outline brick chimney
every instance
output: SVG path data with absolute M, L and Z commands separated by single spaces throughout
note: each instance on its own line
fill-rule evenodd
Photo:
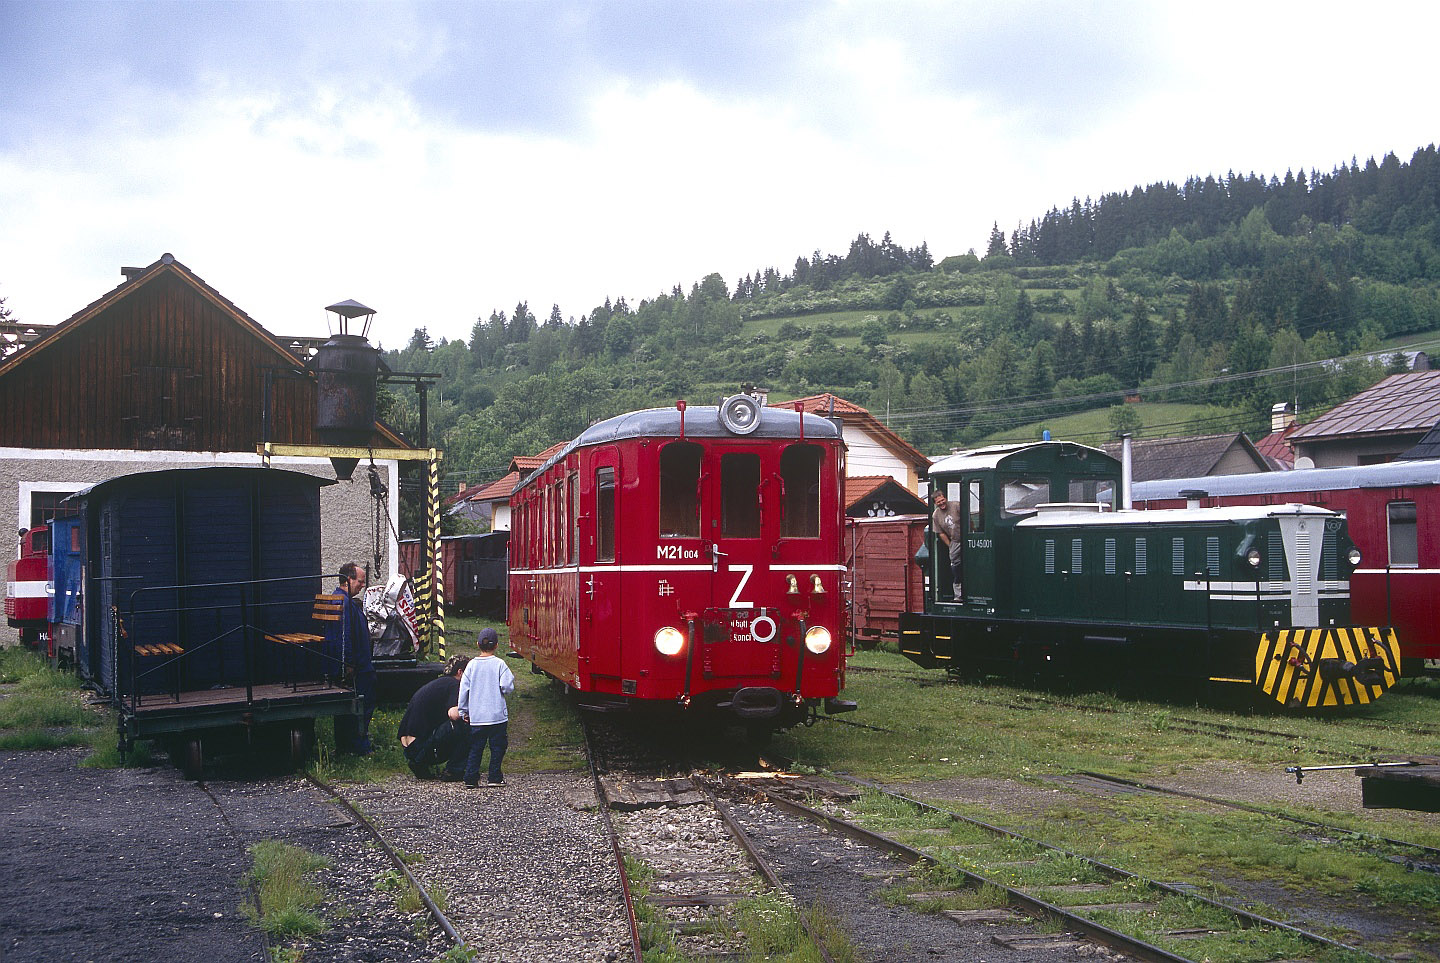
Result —
M 1281 402 L 1272 406 L 1271 413 L 1271 423 L 1270 427 L 1272 432 L 1281 432 L 1295 422 L 1295 414 L 1289 411 L 1289 402 Z

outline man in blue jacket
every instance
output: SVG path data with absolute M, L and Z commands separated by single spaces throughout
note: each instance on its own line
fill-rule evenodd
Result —
M 347 675 L 353 671 L 354 688 L 361 701 L 361 715 L 336 715 L 335 720 L 336 750 L 341 753 L 365 755 L 371 751 L 369 728 L 376 704 L 377 684 L 369 626 L 360 599 L 368 583 L 368 571 L 352 562 L 340 566 L 337 592 L 342 598 L 341 616 L 336 628 L 339 658 Z
M 479 655 L 467 665 L 461 679 L 458 706 L 461 717 L 471 726 L 470 752 L 464 775 L 466 787 L 478 789 L 480 765 L 486 745 L 490 747 L 488 786 L 504 786 L 501 764 L 508 744 L 508 708 L 504 697 L 514 690 L 514 675 L 504 661 L 497 656 L 498 636 L 495 629 L 487 627 L 480 631 L 478 638 Z

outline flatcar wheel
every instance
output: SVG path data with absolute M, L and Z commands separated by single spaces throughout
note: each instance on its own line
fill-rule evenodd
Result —
M 203 776 L 204 758 L 202 742 L 198 736 L 187 740 L 179 745 L 179 765 L 187 779 L 198 780 Z
M 288 757 L 292 768 L 299 768 L 305 765 L 309 760 L 313 751 L 314 743 L 314 719 L 305 719 L 295 723 L 288 729 Z

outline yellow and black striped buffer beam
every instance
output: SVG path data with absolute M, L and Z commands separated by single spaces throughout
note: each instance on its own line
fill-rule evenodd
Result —
M 1309 708 L 1369 704 L 1394 685 L 1400 674 L 1399 646 L 1393 627 L 1331 627 L 1325 628 L 1279 630 L 1263 635 L 1256 653 L 1256 685 L 1283 705 L 1293 708 Z

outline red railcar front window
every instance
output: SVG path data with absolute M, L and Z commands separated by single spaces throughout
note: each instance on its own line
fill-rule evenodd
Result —
M 817 445 L 792 445 L 785 449 L 779 461 L 784 494 L 782 537 L 817 538 L 820 534 L 820 483 L 823 452 Z
M 700 445 L 687 442 L 676 442 L 667 445 L 660 451 L 660 497 L 659 536 L 664 537 L 700 537 L 700 522 L 698 490 L 704 448 Z
M 760 511 L 759 506 L 760 460 L 758 455 L 747 453 L 730 453 L 722 456 L 721 465 L 722 536 L 732 538 L 755 538 L 760 536 Z

